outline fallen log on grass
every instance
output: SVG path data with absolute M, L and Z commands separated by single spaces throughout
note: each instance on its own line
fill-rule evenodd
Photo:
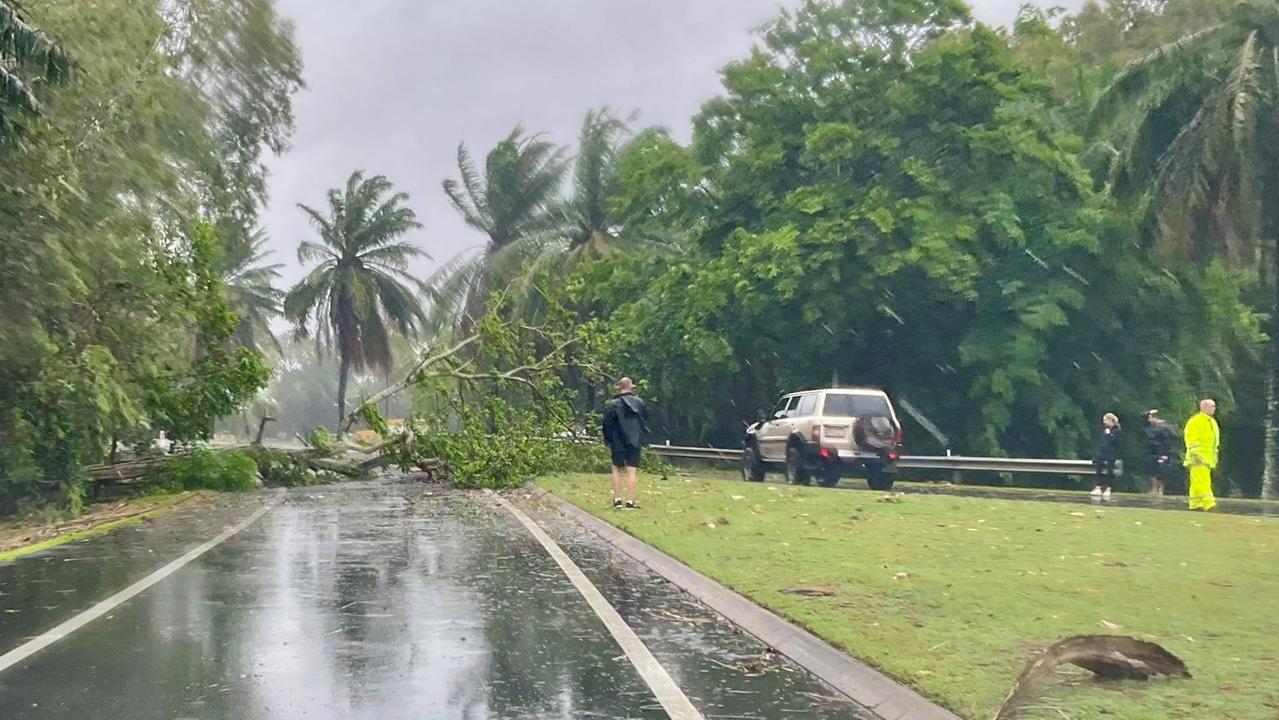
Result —
M 1190 678 L 1191 674 L 1182 660 L 1157 644 L 1127 636 L 1109 635 L 1087 635 L 1067 638 L 1050 646 L 1027 664 L 997 713 L 994 720 L 1011 720 L 1037 692 L 1038 686 L 1061 666 L 1069 664 L 1089 670 L 1100 680 L 1144 680 L 1169 677 Z

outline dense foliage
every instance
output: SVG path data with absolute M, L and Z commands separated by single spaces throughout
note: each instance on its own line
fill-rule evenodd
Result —
M 1215 134 L 1234 124 L 1251 166 L 1272 168 L 1263 146 L 1273 81 L 1240 76 L 1268 52 L 1256 35 L 1279 5 L 1266 0 L 1229 14 L 1229 4 L 1131 0 L 1089 5 L 1073 16 L 1026 9 L 1012 28 L 994 29 L 972 21 L 962 1 L 877 0 L 854 4 L 808 0 L 768 25 L 752 55 L 723 69 L 724 93 L 703 106 L 686 147 L 659 130 L 642 131 L 618 150 L 590 192 L 574 186 L 574 197 L 605 196 L 608 235 L 678 238 L 680 251 L 600 253 L 565 275 L 533 264 L 520 279 L 583 318 L 603 319 L 600 364 L 647 379 L 659 434 L 678 442 L 733 444 L 744 425 L 782 391 L 837 382 L 879 386 L 910 400 L 967 452 L 1088 458 L 1101 414 L 1115 410 L 1134 428 L 1129 454 L 1140 459 L 1140 417 L 1155 406 L 1175 421 L 1190 414 L 1200 396 L 1217 396 L 1228 428 L 1226 478 L 1247 493 L 1259 491 L 1260 414 L 1254 398 L 1263 397 L 1271 276 L 1257 265 L 1274 247 L 1269 225 L 1232 206 L 1231 241 L 1253 253 L 1179 255 L 1168 248 L 1200 241 L 1169 236 L 1174 212 L 1184 227 L 1210 227 L 1224 200 L 1172 194 L 1172 151 L 1189 148 L 1176 126 L 1211 112 Z M 1265 176 L 1212 153 L 1232 151 L 1226 138 L 1204 146 L 1180 188 L 1240 188 L 1239 178 Z M 1209 24 L 1231 17 L 1211 38 L 1178 43 L 1188 17 Z M 598 409 L 585 384 L 566 373 L 580 414 Z M 1168 41 L 1186 50 L 1172 69 L 1155 73 Z M 923 430 L 908 431 L 910 451 L 935 451 Z
M 300 64 L 289 24 L 276 17 L 270 0 L 187 0 L 158 4 L 62 0 L 26 6 L 19 25 L 13 25 L 14 4 L 0 2 L 0 66 L 35 92 L 39 108 L 0 104 L 4 138 L 0 153 L 0 381 L 0 513 L 32 501 L 80 502 L 83 466 L 106 459 L 114 440 L 148 442 L 151 429 L 165 429 L 176 441 L 206 438 L 217 417 L 231 413 L 267 382 L 262 357 L 234 341 L 239 321 L 227 285 L 228 272 L 244 255 L 264 194 L 263 152 L 283 149 L 292 127 L 291 95 L 300 84 Z

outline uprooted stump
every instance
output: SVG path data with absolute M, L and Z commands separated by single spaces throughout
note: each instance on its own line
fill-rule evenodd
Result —
M 1092 671 L 1098 680 L 1145 680 L 1176 677 L 1190 678 L 1191 674 L 1182 660 L 1158 644 L 1127 636 L 1111 635 L 1086 635 L 1066 638 L 1045 649 L 1028 663 L 995 716 L 995 720 L 1009 720 L 1036 693 L 1038 685 L 1063 665 L 1073 665 Z
M 439 459 L 433 458 L 428 458 L 417 461 L 416 466 L 420 472 L 417 476 L 421 481 L 434 483 L 438 482 L 442 482 L 448 479 L 448 468 L 447 463 Z

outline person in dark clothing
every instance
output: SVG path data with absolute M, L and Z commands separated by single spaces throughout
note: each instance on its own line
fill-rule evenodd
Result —
M 1159 415 L 1158 410 L 1152 409 L 1147 414 L 1147 426 L 1146 433 L 1147 451 L 1151 466 L 1148 492 L 1153 495 L 1162 496 L 1170 485 L 1175 487 L 1179 485 L 1176 476 L 1180 471 L 1180 464 L 1174 460 L 1179 454 L 1177 447 L 1179 440 L 1175 432 Z
M 621 508 L 623 504 L 623 470 L 626 474 L 625 495 L 625 508 L 639 508 L 636 501 L 638 468 L 641 462 L 641 446 L 648 431 L 647 422 L 647 408 L 644 402 L 634 394 L 632 379 L 623 377 L 618 383 L 618 393 L 606 405 L 603 420 L 603 438 L 611 453 L 613 500 L 614 508 Z
M 1121 427 L 1117 416 L 1112 413 L 1107 413 L 1102 417 L 1103 429 L 1096 446 L 1093 459 L 1095 470 L 1095 486 L 1091 493 L 1093 497 L 1106 501 L 1110 500 L 1114 483 L 1115 469 L 1119 456 L 1119 442 L 1121 435 Z

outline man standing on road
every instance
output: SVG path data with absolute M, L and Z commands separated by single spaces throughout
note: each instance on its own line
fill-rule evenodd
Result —
M 1176 468 L 1172 458 L 1177 439 L 1175 432 L 1159 415 L 1158 409 L 1150 409 L 1147 414 L 1147 427 L 1146 431 L 1147 449 L 1151 464 L 1148 493 L 1152 495 L 1160 496 L 1164 495 L 1167 484 L 1171 482 Z
M 641 459 L 641 446 L 647 430 L 647 409 L 645 403 L 633 393 L 633 381 L 625 376 L 619 381 L 617 394 L 607 404 L 603 419 L 603 433 L 605 444 L 609 447 L 611 455 L 614 508 L 621 508 L 625 497 L 625 507 L 636 509 L 637 475 Z M 623 495 L 623 470 L 626 474 L 625 496 Z
M 1212 485 L 1212 471 L 1217 466 L 1220 441 L 1220 430 L 1215 418 L 1216 402 L 1211 399 L 1203 399 L 1200 403 L 1200 412 L 1190 418 L 1185 427 L 1184 436 L 1186 447 L 1184 464 L 1189 470 L 1189 509 L 1208 511 L 1216 505 Z

